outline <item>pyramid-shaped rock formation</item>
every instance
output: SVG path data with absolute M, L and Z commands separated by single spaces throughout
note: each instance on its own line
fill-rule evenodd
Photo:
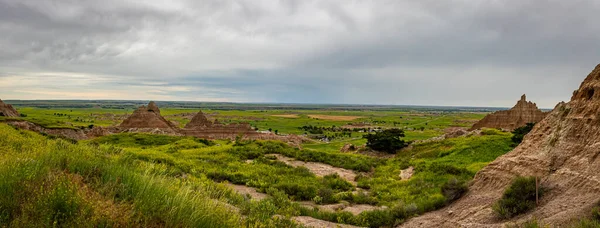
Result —
M 541 199 L 537 208 L 531 212 L 514 219 L 509 222 L 520 223 L 533 219 L 555 227 L 565 227 L 575 219 L 590 215 L 591 208 L 596 205 L 600 199 L 600 64 L 587 77 L 568 103 L 559 103 L 547 117 L 536 125 L 519 146 L 512 151 L 498 158 L 476 174 L 466 196 L 442 210 L 432 212 L 408 221 L 403 227 L 504 227 L 508 221 L 499 220 L 494 215 L 492 207 L 516 176 L 536 176 L 540 178 L 540 184 L 548 189 Z
M 523 95 L 514 107 L 509 110 L 498 111 L 488 115 L 478 122 L 474 124 L 470 130 L 480 129 L 485 127 L 488 128 L 498 128 L 506 130 L 511 131 L 519 127 L 525 126 L 528 123 L 536 123 L 540 121 L 545 117 L 547 113 L 542 112 L 535 103 L 529 102 L 526 99 L 526 95 Z
M 1 99 L 0 102 L 0 116 L 11 117 L 19 117 L 19 113 L 14 109 L 12 105 L 4 103 Z
M 213 123 L 209 121 L 202 111 L 199 111 L 185 127 L 186 129 L 203 128 L 207 127 L 211 127 Z
M 119 126 L 123 128 L 176 128 L 176 126 L 170 122 L 160 115 L 160 111 L 157 105 L 152 101 L 146 106 L 142 106 L 133 112 L 133 114 L 123 121 Z

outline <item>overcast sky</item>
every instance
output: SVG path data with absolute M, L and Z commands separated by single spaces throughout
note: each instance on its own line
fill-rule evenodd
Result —
M 154 0 L 0 0 L 0 99 L 115 99 L 306 103 L 392 104 L 421 105 L 486 106 L 513 106 L 524 92 L 541 107 L 552 108 L 558 101 L 567 101 L 584 78 L 600 61 L 600 29 L 599 22 L 600 1 L 596 0 L 378 0 L 320 0 Z

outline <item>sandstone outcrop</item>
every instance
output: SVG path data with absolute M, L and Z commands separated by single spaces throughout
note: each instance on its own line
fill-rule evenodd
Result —
M 14 109 L 12 105 L 4 103 L 1 99 L 0 102 L 0 116 L 11 117 L 19 117 L 19 113 Z
M 560 102 L 548 116 L 536 125 L 519 146 L 512 151 L 498 158 L 476 174 L 467 195 L 445 208 L 410 220 L 401 226 L 408 227 L 504 227 L 508 223 L 519 224 L 535 218 L 541 223 L 555 227 L 567 227 L 572 220 L 590 215 L 591 208 L 597 204 L 600 199 L 600 124 L 600 64 L 586 78 L 568 103 Z M 540 178 L 540 182 L 547 190 L 536 209 L 509 221 L 497 219 L 491 207 L 500 198 L 503 192 L 516 176 L 536 176 Z
M 210 122 L 203 112 L 199 111 L 185 127 L 185 128 L 180 130 L 184 135 L 193 136 L 204 138 L 215 139 L 222 139 L 226 138 L 233 139 L 240 135 L 245 136 L 257 135 L 260 134 L 253 129 L 248 123 L 222 124 L 217 120 Z
M 526 95 L 523 95 L 514 107 L 509 110 L 498 111 L 488 115 L 473 125 L 470 130 L 474 130 L 484 128 L 499 128 L 505 130 L 511 131 L 519 127 L 525 126 L 528 123 L 536 123 L 542 120 L 548 114 L 543 112 L 539 109 L 535 103 L 530 102 L 526 100 Z
M 187 125 L 186 123 L 185 128 L 190 129 L 205 127 L 211 127 L 212 125 L 212 121 L 211 123 L 201 110 L 191 119 L 191 120 Z
M 119 126 L 123 128 L 159 128 L 161 129 L 176 128 L 176 126 L 161 116 L 160 111 L 157 105 L 152 101 L 146 106 L 142 106 L 133 112 L 133 114 L 123 121 Z

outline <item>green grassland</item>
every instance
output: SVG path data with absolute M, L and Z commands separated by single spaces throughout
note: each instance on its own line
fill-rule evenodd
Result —
M 406 141 L 421 140 L 442 135 L 447 127 L 469 127 L 473 122 L 482 118 L 486 113 L 456 112 L 430 111 L 410 111 L 346 110 L 241 110 L 218 110 L 204 109 L 205 114 L 224 123 L 232 123 L 247 122 L 260 130 L 276 130 L 280 134 L 310 134 L 299 128 L 303 126 L 332 127 L 340 127 L 351 124 L 364 124 L 363 128 L 401 128 L 406 130 Z M 111 109 L 103 108 L 45 108 L 20 106 L 16 109 L 27 117 L 12 118 L 26 120 L 48 128 L 86 128 L 92 126 L 117 126 L 125 116 L 132 113 L 134 109 L 130 108 Z M 344 144 L 349 143 L 356 145 L 361 145 L 365 142 L 361 137 L 366 133 L 358 132 L 352 132 L 350 136 L 346 136 L 334 138 L 329 144 L 316 141 L 302 145 L 307 148 L 319 150 L 338 151 Z M 179 108 L 162 108 L 161 113 L 164 117 L 182 127 L 189 122 L 189 117 L 198 112 L 199 109 Z M 357 118 L 353 120 L 333 120 L 313 118 L 309 115 L 342 116 L 352 116 Z M 277 115 L 296 115 L 296 118 L 281 117 Z M 325 131 L 323 136 L 336 134 L 336 132 Z M 0 117 L 0 121 L 11 118 Z M 181 115 L 188 114 L 188 118 Z
M 326 150 L 326 144 L 302 150 L 290 147 L 283 143 L 267 141 L 214 141 L 185 137 L 139 134 L 115 134 L 73 144 L 59 139 L 51 139 L 34 133 L 14 129 L 4 124 L 0 124 L 0 193 L 0 226 L 38 227 L 43 226 L 145 226 L 224 227 L 294 227 L 290 217 L 304 215 L 334 222 L 373 227 L 395 225 L 412 216 L 441 207 L 447 203 L 447 196 L 442 193 L 441 187 L 450 180 L 469 181 L 480 168 L 511 149 L 510 134 L 488 129 L 483 136 L 477 135 L 413 145 L 412 149 L 403 151 L 389 159 L 375 158 L 359 154 L 337 152 L 337 144 Z M 319 177 L 302 167 L 292 167 L 276 160 L 268 154 L 279 154 L 305 161 L 318 162 L 362 172 L 356 180 L 360 188 L 366 189 L 368 193 L 352 192 L 358 188 L 336 175 Z M 341 202 L 387 206 L 387 209 L 365 212 L 357 216 L 344 212 L 325 212 L 302 207 L 296 201 L 313 201 L 320 204 Z M 229 189 L 226 183 L 250 186 L 271 197 L 260 201 L 252 200 Z M 400 170 L 410 166 L 415 167 L 415 173 L 410 180 L 400 180 Z M 230 111 L 242 117 L 244 111 Z M 453 121 L 444 120 L 441 124 Z

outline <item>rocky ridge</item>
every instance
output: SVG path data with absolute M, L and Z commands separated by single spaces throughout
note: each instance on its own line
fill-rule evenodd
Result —
M 159 107 L 152 101 L 146 106 L 142 106 L 133 112 L 133 114 L 123 121 L 118 127 L 125 128 L 148 128 L 157 129 L 155 128 L 164 129 L 176 128 L 176 126 L 161 116 Z
M 519 146 L 512 151 L 498 158 L 477 173 L 466 195 L 446 208 L 409 220 L 403 227 L 504 227 L 508 224 L 519 224 L 536 218 L 540 223 L 557 227 L 567 226 L 572 220 L 586 216 L 600 199 L 600 120 L 600 64 L 586 78 L 568 103 L 560 102 L 548 116 L 536 125 Z M 510 220 L 499 220 L 494 214 L 492 206 L 501 196 L 513 179 L 518 176 L 536 176 L 540 178 L 540 184 L 548 189 L 535 210 Z
M 536 123 L 542 120 L 548 114 L 543 112 L 539 109 L 535 103 L 526 100 L 526 95 L 522 95 L 521 99 L 517 103 L 514 107 L 509 110 L 498 111 L 488 115 L 473 125 L 470 130 L 474 130 L 484 128 L 499 128 L 505 130 L 511 131 L 519 127 L 525 126 L 528 123 Z
M 0 102 L 0 116 L 11 117 L 19 117 L 19 114 L 13 106 L 9 104 L 4 103 L 1 99 Z

